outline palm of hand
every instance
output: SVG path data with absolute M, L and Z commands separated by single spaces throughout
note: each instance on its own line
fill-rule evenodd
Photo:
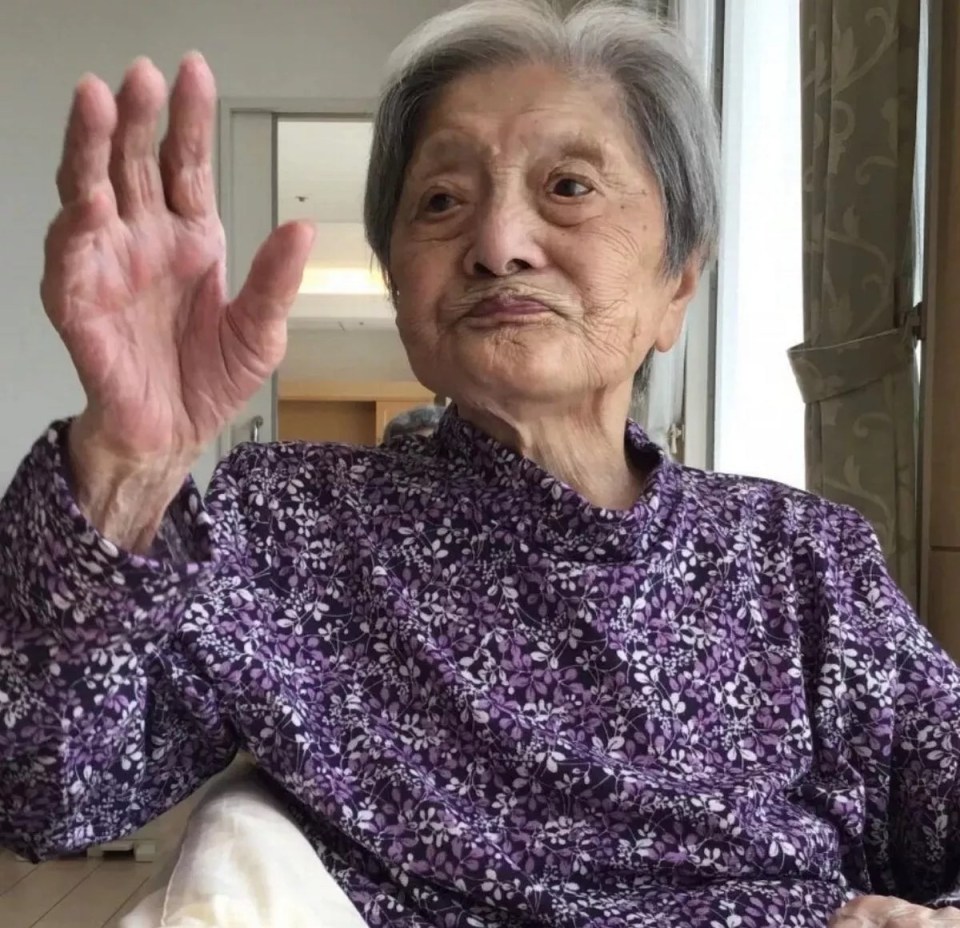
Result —
M 88 77 L 77 87 L 58 178 L 63 209 L 48 232 L 42 293 L 45 308 L 67 347 L 87 396 L 86 432 L 95 432 L 99 445 L 124 458 L 188 458 L 213 438 L 271 373 L 282 358 L 286 340 L 285 318 L 296 292 L 313 235 L 309 228 L 298 223 L 276 230 L 261 249 L 240 295 L 231 303 L 226 296 L 224 232 L 215 208 L 210 152 L 216 95 L 209 69 L 198 55 L 183 62 L 170 102 L 170 127 L 158 161 L 153 146 L 154 126 L 167 94 L 162 78 L 148 61 L 133 64 L 115 101 L 103 82 Z

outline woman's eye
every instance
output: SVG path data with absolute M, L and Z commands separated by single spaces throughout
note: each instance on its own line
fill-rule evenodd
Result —
M 566 198 L 580 198 L 592 192 L 592 188 L 577 179 L 569 177 L 566 177 L 555 180 L 552 186 L 552 192 L 556 195 Z
M 456 201 L 450 194 L 444 193 L 434 193 L 424 202 L 424 212 L 436 215 L 447 211 L 456 205 Z

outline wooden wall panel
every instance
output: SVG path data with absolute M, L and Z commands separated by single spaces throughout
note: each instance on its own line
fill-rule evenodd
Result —
M 931 631 L 940 643 L 956 660 L 960 658 L 960 551 L 933 550 L 931 554 L 928 606 L 931 618 L 936 616 L 939 621 L 929 623 Z
M 960 660 L 960 3 L 949 0 L 931 2 L 931 88 L 928 217 L 926 294 L 925 390 L 924 394 L 921 547 L 921 616 L 954 658 Z
M 385 425 L 394 416 L 411 408 L 431 404 L 434 400 L 433 394 L 417 382 L 281 381 L 279 385 L 278 412 L 278 436 L 282 441 L 293 440 L 320 442 L 336 442 L 372 446 L 380 443 Z
M 960 4 L 950 1 L 942 5 L 943 29 L 942 65 L 938 111 L 938 150 L 936 154 L 936 211 L 931 218 L 934 222 L 935 244 L 931 258 L 933 279 L 930 306 L 935 316 L 931 342 L 926 346 L 932 355 L 928 372 L 930 379 L 929 442 L 930 518 L 929 544 L 933 547 L 960 547 L 960 58 Z
M 361 445 L 373 445 L 376 439 L 375 422 L 375 407 L 372 403 L 316 400 L 287 400 L 281 399 L 278 404 L 278 436 L 281 441 L 334 442 Z

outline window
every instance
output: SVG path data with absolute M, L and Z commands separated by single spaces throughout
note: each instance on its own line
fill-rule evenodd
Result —
M 799 0 L 737 0 L 726 5 L 723 94 L 722 186 L 724 215 L 719 259 L 714 467 L 718 470 L 763 477 L 800 487 L 804 485 L 804 407 L 787 355 L 787 349 L 803 340 Z

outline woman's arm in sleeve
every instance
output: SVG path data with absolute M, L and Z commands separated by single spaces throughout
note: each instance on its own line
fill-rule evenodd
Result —
M 873 530 L 858 516 L 850 515 L 843 550 L 846 564 L 842 573 L 850 578 L 846 635 L 848 654 L 867 653 L 884 656 L 873 665 L 878 669 L 858 679 L 852 664 L 847 683 L 851 699 L 853 727 L 847 734 L 867 776 L 866 842 L 879 893 L 898 896 L 930 907 L 960 902 L 960 668 L 936 643 L 890 576 Z
M 890 823 L 891 865 L 898 882 L 905 882 L 910 895 L 928 906 L 960 903 L 960 670 L 904 604 L 907 610 L 898 655 L 898 666 L 893 753 L 891 761 L 891 819 Z
M 165 512 L 154 547 L 146 556 L 123 552 L 88 523 L 71 495 L 65 462 L 65 425 L 53 427 L 32 449 L 0 503 L 0 844 L 36 859 L 115 839 L 160 814 L 229 763 L 237 748 L 237 736 L 220 713 L 213 691 L 178 653 L 170 636 L 191 598 L 215 573 L 220 555 L 213 543 L 212 522 L 236 501 L 232 481 L 224 467 L 214 480 L 209 513 L 189 480 Z

